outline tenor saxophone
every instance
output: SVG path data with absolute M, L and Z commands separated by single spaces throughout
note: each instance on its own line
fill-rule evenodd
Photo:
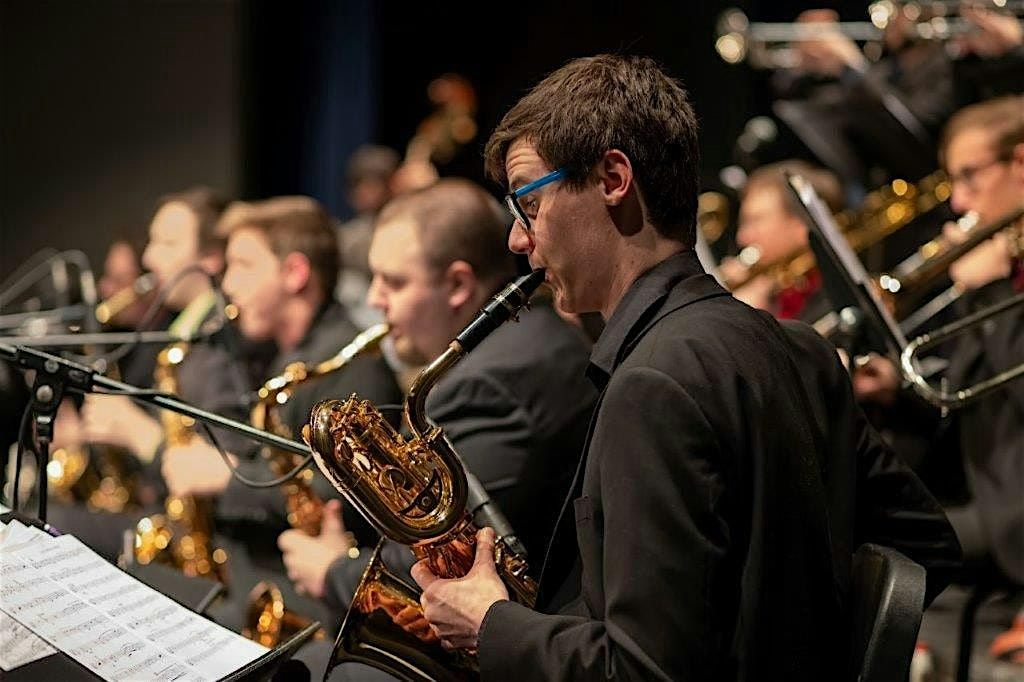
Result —
M 333 357 L 312 367 L 300 362 L 289 364 L 281 374 L 268 380 L 258 391 L 258 400 L 251 412 L 250 421 L 254 427 L 271 431 L 285 437 L 292 437 L 290 430 L 280 419 L 280 407 L 287 403 L 296 387 L 308 381 L 342 370 L 353 360 L 363 354 L 376 351 L 389 330 L 387 325 L 381 324 L 370 328 L 359 334 Z M 306 626 L 311 621 L 287 610 L 280 588 L 271 581 L 263 581 L 253 588 L 248 598 L 247 615 L 243 635 L 267 647 L 274 647 L 283 639 Z M 311 487 L 314 472 L 307 468 L 281 486 L 285 499 L 289 525 L 311 536 L 320 535 L 324 504 Z M 297 465 L 297 457 L 292 453 L 267 447 L 263 452 L 275 476 L 284 476 Z
M 354 396 L 345 401 L 327 400 L 316 404 L 303 434 L 322 473 L 387 539 L 410 546 L 417 559 L 425 560 L 434 574 L 448 579 L 463 576 L 470 570 L 475 556 L 476 529 L 467 511 L 468 483 L 462 462 L 440 427 L 430 423 L 425 414 L 426 397 L 440 378 L 495 328 L 518 313 L 545 277 L 542 269 L 514 281 L 492 299 L 477 318 L 452 341 L 447 350 L 420 373 L 406 397 L 404 415 L 413 436 L 407 440 L 392 428 L 373 405 Z M 422 616 L 418 590 L 387 569 L 380 557 L 383 539 L 372 555 L 338 635 L 327 674 L 340 662 L 360 661 L 407 680 L 466 680 L 479 676 L 475 652 L 463 649 L 449 651 L 442 647 Z M 516 550 L 516 545 L 500 537 L 494 549 L 497 568 L 515 601 L 532 607 L 536 598 L 536 584 L 528 574 L 525 557 Z
M 169 495 L 165 503 L 165 513 L 143 518 L 137 524 L 135 536 L 135 561 L 145 565 L 155 561 L 173 566 L 190 576 L 212 577 L 226 584 L 227 576 L 227 554 L 222 548 L 212 548 L 213 507 L 209 500 L 190 495 L 180 496 Z M 166 347 L 158 354 L 155 375 L 157 389 L 165 393 L 176 394 L 178 389 L 178 367 L 187 355 L 190 345 L 186 342 L 177 342 Z M 194 429 L 195 421 L 190 417 L 166 410 L 161 413 L 166 445 L 170 447 L 190 444 L 196 436 Z

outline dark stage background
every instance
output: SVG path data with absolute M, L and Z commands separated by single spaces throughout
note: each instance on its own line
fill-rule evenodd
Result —
M 376 141 L 403 150 L 419 122 L 431 112 L 425 86 L 445 71 L 463 74 L 476 87 L 480 136 L 444 171 L 482 179 L 480 147 L 504 111 L 541 76 L 573 57 L 608 51 L 650 54 L 668 66 L 690 89 L 701 121 L 705 176 L 709 185 L 732 158 L 733 142 L 750 116 L 768 112 L 767 74 L 723 63 L 713 51 L 714 24 L 727 2 L 584 2 L 483 5 L 318 0 L 292 3 L 237 0 L 64 1 L 0 0 L 0 278 L 43 246 L 85 249 L 97 271 L 107 244 L 118 234 L 142 240 L 156 198 L 196 183 L 212 184 L 230 197 L 255 198 L 284 193 L 308 193 L 323 201 L 342 218 L 348 214 L 342 183 L 345 158 L 359 144 Z M 792 20 L 807 3 L 762 1 L 738 3 L 754 20 Z M 865 3 L 828 3 L 846 18 L 863 20 Z

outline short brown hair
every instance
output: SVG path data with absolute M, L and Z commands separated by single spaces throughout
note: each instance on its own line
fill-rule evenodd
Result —
M 1017 144 L 1024 142 L 1024 95 L 1012 95 L 998 98 L 968 106 L 959 110 L 949 119 L 941 135 L 939 145 L 939 161 L 944 164 L 948 146 L 955 137 L 967 130 L 980 128 L 991 131 L 993 138 L 993 151 L 1002 158 L 1009 158 Z
M 694 243 L 699 173 L 698 123 L 684 88 L 649 57 L 604 55 L 573 60 L 541 81 L 505 115 L 485 147 L 485 163 L 488 176 L 503 185 L 507 184 L 505 158 L 512 143 L 521 139 L 529 141 L 550 168 L 567 168 L 566 184 L 570 189 L 581 190 L 605 151 L 618 148 L 629 157 L 649 220 L 660 234 L 692 247 Z
M 327 299 L 332 298 L 340 267 L 340 259 L 333 220 L 319 202 L 307 196 L 281 196 L 255 202 L 234 202 L 227 208 L 216 230 L 225 240 L 238 229 L 249 228 L 260 232 L 267 241 L 272 252 L 281 259 L 292 253 L 299 253 L 308 258 L 322 295 Z
M 427 264 L 436 271 L 443 271 L 453 262 L 461 260 L 470 264 L 479 280 L 491 289 L 496 289 L 515 276 L 515 260 L 507 247 L 506 220 L 504 211 L 496 200 L 482 188 L 466 179 L 445 178 L 424 189 L 396 197 L 383 208 L 377 219 L 377 225 L 405 216 L 414 221 Z
M 788 187 L 786 177 L 787 173 L 799 175 L 808 181 L 817 194 L 833 213 L 837 213 L 843 209 L 843 196 L 841 184 L 834 173 L 798 159 L 791 159 L 759 167 L 750 174 L 742 191 L 742 199 L 754 190 L 769 187 L 778 190 L 788 212 L 797 216 L 803 216 L 803 212 L 798 201 Z
M 218 233 L 217 228 L 218 221 L 227 204 L 226 200 L 214 190 L 205 186 L 196 186 L 181 191 L 167 194 L 158 199 L 156 209 L 158 210 L 169 203 L 182 203 L 195 215 L 198 221 L 197 245 L 200 253 L 215 251 L 223 252 L 226 242 L 225 238 Z

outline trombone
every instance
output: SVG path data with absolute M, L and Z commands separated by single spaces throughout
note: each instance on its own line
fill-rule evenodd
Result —
M 936 171 L 914 184 L 898 178 L 867 195 L 859 209 L 843 211 L 836 216 L 836 221 L 854 252 L 861 252 L 871 247 L 947 200 L 952 192 L 944 171 Z M 780 259 L 772 262 L 760 262 L 760 252 L 754 247 L 747 247 L 740 252 L 738 259 L 747 269 L 740 278 L 724 280 L 725 287 L 734 291 L 762 275 L 771 275 L 781 287 L 787 286 L 807 274 L 815 265 L 814 255 L 809 245 L 799 247 Z
M 1024 362 L 972 386 L 949 392 L 942 388 L 934 388 L 923 376 L 918 367 L 918 356 L 925 351 L 951 338 L 958 337 L 990 319 L 1024 303 L 1024 293 L 1021 293 L 911 340 L 901 354 L 901 371 L 920 396 L 931 403 L 945 409 L 958 408 L 989 393 L 1024 374 Z M 963 242 L 953 246 L 940 245 L 927 248 L 923 256 L 913 256 L 903 263 L 911 262 L 914 266 L 907 269 L 903 280 L 895 279 L 896 285 L 907 286 L 912 294 L 926 284 L 931 283 L 937 275 L 945 272 L 952 263 L 988 239 L 1004 231 L 1011 241 L 1011 253 L 1016 256 L 1024 252 L 1024 230 L 1019 222 L 1024 215 L 1024 204 L 984 227 L 969 227 L 969 237 Z M 960 295 L 955 285 L 935 299 L 954 299 Z M 924 307 L 934 307 L 931 302 Z M 901 291 L 899 286 L 893 291 Z
M 1010 368 L 972 386 L 950 392 L 942 388 L 936 388 L 929 383 L 920 370 L 918 364 L 918 356 L 925 351 L 949 339 L 962 335 L 988 320 L 1024 303 L 1024 291 L 1014 296 L 912 340 L 901 353 L 901 369 L 905 378 L 919 395 L 932 404 L 945 409 L 956 409 L 989 393 L 1024 374 L 1024 362 Z
M 957 260 L 998 233 L 1005 232 L 1010 239 L 1012 255 L 1016 256 L 1024 252 L 1024 229 L 1017 224 L 1024 215 L 1024 203 L 988 225 L 976 227 L 977 215 L 972 213 L 965 214 L 957 223 L 968 235 L 963 243 L 951 245 L 941 238 L 932 239 L 888 273 L 878 277 L 878 285 L 888 299 L 893 302 L 897 316 L 908 321 L 914 320 L 910 330 L 918 327 L 926 318 L 922 313 L 929 310 L 928 318 L 956 300 L 963 293 L 954 285 L 912 314 L 911 307 L 949 268 Z
M 107 324 L 117 315 L 133 304 L 137 300 L 153 291 L 157 284 L 156 276 L 150 273 L 139 276 L 132 284 L 121 289 L 97 305 L 94 313 L 97 321 L 103 324 Z

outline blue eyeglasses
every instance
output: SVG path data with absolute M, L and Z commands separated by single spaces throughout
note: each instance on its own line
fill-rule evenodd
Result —
M 519 220 L 528 232 L 531 228 L 530 217 L 536 217 L 537 211 L 537 204 L 535 200 L 528 201 L 526 208 L 519 202 L 520 198 L 540 188 L 563 178 L 567 172 L 565 168 L 559 168 L 524 186 L 506 195 L 504 200 L 515 218 Z

